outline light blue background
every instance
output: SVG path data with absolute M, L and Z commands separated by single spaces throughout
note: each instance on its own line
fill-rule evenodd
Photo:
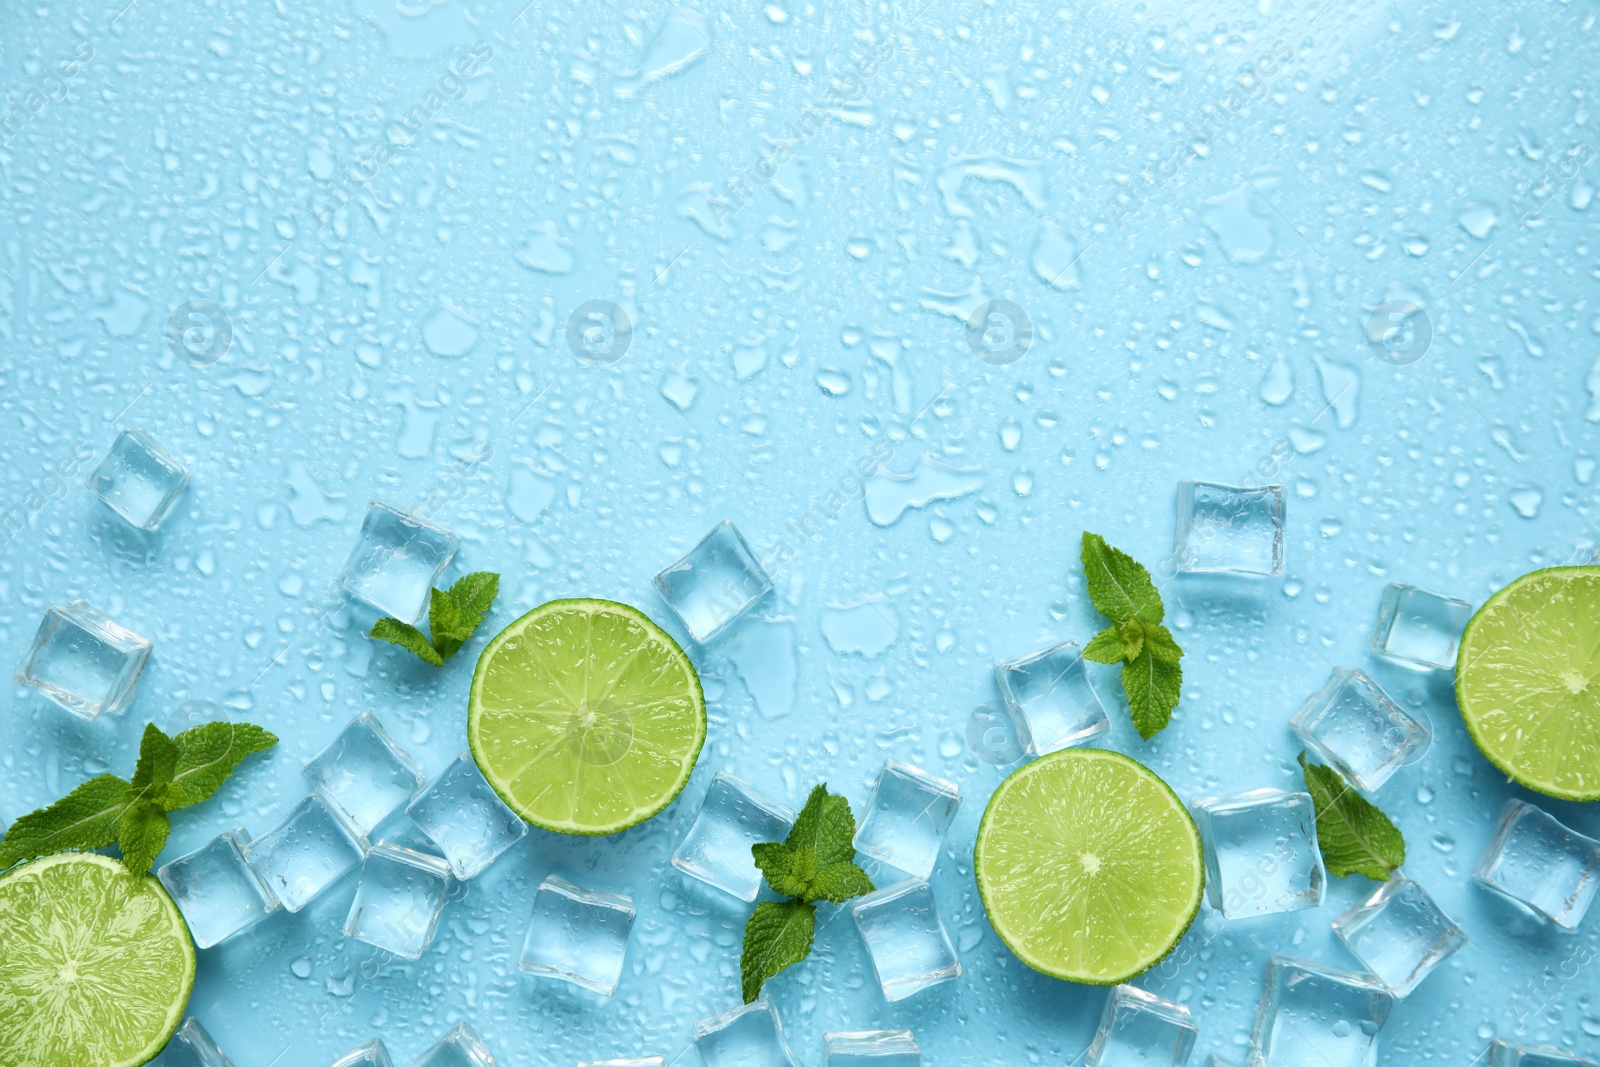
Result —
M 824 1031 L 909 1026 L 934 1064 L 1065 1064 L 1082 1054 L 1106 994 L 1027 971 L 987 927 L 970 872 L 974 827 L 1001 773 L 967 754 L 968 716 L 995 695 L 991 662 L 1096 629 L 1076 560 L 1084 528 L 1156 565 L 1169 552 L 1178 479 L 1279 480 L 1288 486 L 1288 575 L 1267 584 L 1165 582 L 1186 665 L 1183 701 L 1168 731 L 1140 743 L 1114 699 L 1112 745 L 1149 763 L 1184 796 L 1299 783 L 1287 718 L 1335 666 L 1364 666 L 1437 727 L 1434 749 L 1380 792 L 1411 845 L 1408 866 L 1473 939 L 1393 1013 L 1380 1062 L 1469 1064 L 1495 1035 L 1600 1054 L 1600 920 L 1570 938 L 1528 929 L 1467 881 L 1509 787 L 1467 741 L 1446 684 L 1373 663 L 1365 648 L 1383 586 L 1400 579 L 1478 602 L 1525 570 L 1589 558 L 1600 385 L 1593 190 L 1595 130 L 1597 16 L 1591 3 L 1216 3 L 723 5 L 515 3 L 118 3 L 12 5 L 1 18 L 8 108 L 35 92 L 58 96 L 18 123 L 1 153 L 0 434 L 4 508 L 28 522 L 0 556 L 0 660 L 18 661 L 46 607 L 82 596 L 156 643 L 132 707 L 89 726 L 18 688 L 0 717 L 0 817 L 9 821 L 100 771 L 129 773 L 141 725 L 202 697 L 283 737 L 204 807 L 178 815 L 167 859 L 238 823 L 260 831 L 304 794 L 299 768 L 357 711 L 372 710 L 433 774 L 460 750 L 470 666 L 487 633 L 550 597 L 587 594 L 637 603 L 679 635 L 648 579 L 724 517 L 767 554 L 861 457 L 888 443 L 887 470 L 952 493 L 881 525 L 850 500 L 779 575 L 777 595 L 720 646 L 698 650 L 712 724 L 699 771 L 678 805 L 613 840 L 531 836 L 453 901 L 420 963 L 390 962 L 339 934 L 354 882 L 204 954 L 192 1006 L 239 1067 L 317 1066 L 376 1034 L 406 1063 L 458 1017 L 473 1021 L 508 1066 L 687 1051 L 693 1020 L 735 1002 L 742 910 L 708 899 L 666 864 L 713 772 L 729 768 L 794 806 L 821 779 L 859 804 L 889 754 L 959 780 L 967 798 L 933 883 L 966 976 L 901 1004 L 884 1004 L 848 917 L 825 922 L 814 957 L 770 986 L 801 1062 L 820 1066 Z M 464 539 L 456 568 L 501 571 L 503 595 L 483 635 L 439 672 L 369 640 L 331 585 L 373 497 L 429 510 Z M 1207 1051 L 1240 1059 L 1271 951 L 1353 966 L 1328 924 L 1373 887 L 1336 879 L 1321 910 L 1195 931 L 1144 986 L 1192 1007 Z M 620 990 L 604 1003 L 519 977 L 515 963 L 536 882 L 550 872 L 633 895 L 640 909 Z M 148 429 L 191 468 L 193 485 L 159 537 L 136 538 L 84 490 L 77 450 L 100 453 L 129 425 Z M 631 350 L 610 368 L 578 363 L 563 340 L 570 311 L 590 299 L 617 301 L 636 323 Z M 1037 331 L 1031 352 L 1002 367 L 972 357 L 963 319 L 989 297 L 1023 306 Z M 1397 297 L 1424 305 L 1433 346 L 1410 366 L 1375 359 L 1362 333 L 1369 310 Z M 235 333 L 225 357 L 202 368 L 177 359 L 162 338 L 170 314 L 190 299 L 221 304 Z M 420 105 L 420 132 L 324 227 L 311 206 Z M 793 135 L 796 156 L 719 227 L 708 201 Z M 851 57 L 887 42 L 886 57 L 841 107 L 814 111 Z M 1293 54 L 1231 111 L 1228 94 L 1280 43 Z M 477 41 L 494 57 L 454 100 L 448 71 Z M 1594 809 L 1540 801 L 1578 830 L 1600 832 Z M 76 46 L 93 54 L 63 87 L 47 78 Z M 1125 193 L 1144 167 L 1164 176 L 1132 201 Z M 1183 152 L 1211 113 L 1203 155 Z

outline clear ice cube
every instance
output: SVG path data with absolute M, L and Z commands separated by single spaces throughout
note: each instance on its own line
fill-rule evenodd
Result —
M 926 880 L 910 879 L 852 900 L 849 906 L 870 957 L 885 1000 L 892 1002 L 904 999 L 937 984 L 960 977 L 963 970 L 937 910 L 936 900 Z
M 1262 789 L 1230 797 L 1197 797 L 1192 808 L 1203 842 L 1208 903 L 1230 920 L 1317 907 L 1322 903 L 1326 876 L 1317 840 L 1314 807 L 1309 793 Z
M 392 1062 L 384 1042 L 380 1039 L 373 1039 L 353 1049 L 335 1061 L 330 1067 L 392 1067 Z
M 716 1015 L 698 1020 L 694 1025 L 693 1038 L 705 1067 L 799 1067 L 785 1038 L 777 1008 L 764 997 L 752 1003 L 729 1009 Z
M 753 859 L 751 845 L 786 839 L 794 819 L 794 811 L 757 793 L 749 784 L 726 772 L 719 772 L 713 779 L 693 824 L 672 856 L 671 863 L 685 873 L 747 902 L 756 899 L 762 876 Z
M 24 658 L 14 674 L 16 684 L 39 691 L 67 711 L 89 722 L 103 713 L 120 711 L 130 703 L 152 648 L 151 642 L 117 623 L 81 599 L 64 607 L 55 605 L 47 611 Z
M 1199 481 L 1179 482 L 1174 548 L 1179 569 L 1186 572 L 1278 576 L 1284 573 L 1285 494 L 1283 485 L 1245 487 Z
M 1593 1061 L 1581 1059 L 1559 1048 L 1545 1045 L 1527 1045 L 1515 1044 L 1496 1038 L 1491 1043 L 1488 1051 L 1486 1067 L 1600 1067 Z
M 1379 1034 L 1395 1002 L 1391 993 L 1374 977 L 1285 956 L 1273 956 L 1267 963 L 1265 987 L 1258 1006 L 1247 1067 L 1372 1067 L 1377 1062 Z
M 244 856 L 289 912 L 297 912 L 341 877 L 362 862 L 368 844 L 350 828 L 313 793 L 302 800 L 279 822 L 242 846 Z
M 365 711 L 354 718 L 325 749 L 305 765 L 302 772 L 311 786 L 355 831 L 369 836 L 391 812 L 413 799 L 424 783 L 423 773 L 414 761 L 392 741 L 377 719 Z
M 723 521 L 713 528 L 698 544 L 655 576 L 654 583 L 662 599 L 679 616 L 690 635 L 698 642 L 706 642 L 773 588 L 771 581 L 738 529 L 730 521 Z
M 87 482 L 90 488 L 105 505 L 134 527 L 145 530 L 157 530 L 181 495 L 188 482 L 187 470 L 144 430 L 132 429 L 120 432 L 108 453 L 88 477 Z
M 995 664 L 995 676 L 1003 699 L 1029 735 L 1025 742 L 1028 752 L 1036 756 L 1081 744 L 1111 729 L 1109 719 L 1089 681 L 1078 644 L 1069 640 L 1021 657 Z
M 523 972 L 540 977 L 562 980 L 608 997 L 614 993 L 621 976 L 629 937 L 636 912 L 631 899 L 625 895 L 588 890 L 555 875 L 546 878 L 536 892 L 532 916 L 518 964 Z
M 865 815 L 854 839 L 856 849 L 916 878 L 927 879 L 933 871 L 945 834 L 954 820 L 961 802 L 959 787 L 954 783 L 935 776 L 913 765 L 891 758 L 886 761 L 867 804 Z
M 1417 761 L 1427 751 L 1432 739 L 1431 726 L 1423 719 L 1399 707 L 1374 680 L 1361 670 L 1335 668 L 1325 686 L 1309 698 L 1290 721 L 1291 728 L 1320 758 L 1363 792 L 1374 792 L 1401 768 Z
M 437 1043 L 414 1062 L 412 1067 L 498 1067 L 498 1062 L 473 1028 L 467 1022 L 460 1022 Z
M 1085 1055 L 1085 1067 L 1182 1067 L 1191 1055 L 1198 1033 L 1188 1008 L 1129 985 L 1120 985 L 1113 989 L 1105 1004 L 1097 1031 Z
M 450 867 L 440 858 L 388 843 L 373 845 L 366 858 L 356 893 L 343 930 L 345 936 L 362 941 L 406 959 L 419 959 L 432 940 L 452 882 Z
M 526 835 L 528 825 L 501 800 L 484 778 L 468 752 L 460 756 L 408 805 L 406 810 L 409 817 L 434 843 L 451 866 L 456 878 L 465 881 L 475 876 Z
M 1430 669 L 1453 669 L 1461 635 L 1472 614 L 1472 606 L 1467 602 L 1401 583 L 1392 583 L 1387 588 L 1381 601 L 1378 619 L 1372 641 L 1372 649 L 1378 654 L 1399 663 Z
M 1600 842 L 1570 829 L 1537 806 L 1513 798 L 1502 809 L 1495 835 L 1474 868 L 1473 879 L 1530 912 L 1567 930 L 1576 930 L 1600 885 Z
M 365 516 L 357 543 L 347 558 L 338 583 L 348 592 L 386 614 L 407 623 L 416 624 L 427 609 L 432 588 L 455 554 L 459 543 L 454 533 L 384 502 L 372 501 Z
M 921 1052 L 910 1030 L 884 1030 L 879 1031 L 831 1032 L 824 1034 L 827 1056 L 827 1067 L 921 1067 Z
M 1404 998 L 1440 963 L 1466 944 L 1467 935 L 1440 909 L 1423 887 L 1397 871 L 1364 902 L 1336 919 L 1332 928 L 1349 949 L 1398 998 Z
M 250 835 L 240 827 L 220 835 L 198 849 L 164 865 L 155 872 L 181 911 L 198 949 L 210 948 L 256 923 L 279 908 L 279 902 L 271 889 L 244 857 Z
M 148 1067 L 234 1067 L 233 1063 L 220 1049 L 197 1019 L 190 1017 L 185 1019 L 165 1048 Z

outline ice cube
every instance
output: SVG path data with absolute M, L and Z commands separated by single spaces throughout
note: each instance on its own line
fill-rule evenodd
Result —
M 723 521 L 713 528 L 698 544 L 655 576 L 654 583 L 661 597 L 680 618 L 691 637 L 700 642 L 706 642 L 773 588 L 771 581 L 738 529 L 730 521 Z
M 850 908 L 870 957 L 885 1000 L 892 1002 L 904 999 L 937 984 L 960 977 L 963 970 L 939 914 L 934 896 L 926 880 L 910 879 L 852 900 Z
M 144 430 L 132 429 L 120 432 L 108 453 L 88 477 L 88 486 L 103 503 L 134 527 L 145 530 L 156 530 L 181 495 L 188 482 L 187 470 Z
M 432 941 L 452 881 L 450 869 L 443 859 L 389 843 L 373 845 L 366 858 L 355 896 L 344 927 L 344 936 L 364 942 L 406 959 L 418 959 Z
M 959 787 L 954 783 L 935 776 L 913 765 L 891 758 L 886 761 L 868 802 L 865 815 L 853 841 L 857 850 L 891 865 L 913 877 L 925 879 L 930 876 L 937 860 L 944 836 L 956 816 L 961 800 Z
M 148 1067 L 234 1067 L 233 1063 L 219 1048 L 197 1019 L 190 1017 L 185 1019 L 165 1048 Z
M 80 599 L 64 607 L 55 605 L 47 611 L 24 658 L 13 676 L 16 684 L 39 691 L 66 710 L 89 722 L 104 712 L 118 712 L 129 704 L 151 651 L 151 642 L 117 623 Z
M 1020 724 L 1027 729 L 1027 751 L 1036 756 L 1081 744 L 1111 729 L 1109 719 L 1089 681 L 1078 644 L 1069 640 L 1021 657 L 995 664 L 995 676 L 1002 696 Z
M 392 1062 L 382 1039 L 373 1039 L 357 1047 L 335 1061 L 330 1067 L 392 1067 Z
M 793 811 L 757 793 L 749 784 L 726 772 L 719 772 L 713 779 L 693 824 L 672 856 L 671 863 L 685 873 L 747 902 L 756 899 L 762 876 L 753 859 L 751 845 L 786 839 L 794 819 Z
M 455 554 L 459 543 L 454 533 L 384 502 L 372 501 L 365 516 L 357 543 L 347 558 L 338 582 L 346 591 L 389 616 L 410 624 L 418 623 L 427 608 L 433 585 Z
M 341 877 L 363 861 L 367 842 L 343 823 L 317 795 L 313 794 L 300 801 L 279 823 L 241 846 L 245 858 L 271 889 L 288 912 L 297 912 Z
M 1377 1060 L 1378 1036 L 1395 1002 L 1391 993 L 1374 977 L 1285 956 L 1273 956 L 1267 963 L 1265 987 L 1258 1006 L 1247 1067 L 1374 1067 Z
M 621 977 L 629 936 L 636 912 L 631 899 L 625 895 L 587 890 L 553 874 L 545 879 L 536 892 L 532 916 L 518 964 L 521 971 L 541 977 L 562 980 L 608 997 L 614 993 Z
M 824 1035 L 827 1054 L 827 1067 L 921 1067 L 921 1052 L 910 1030 L 830 1032 Z
M 1363 670 L 1335 668 L 1324 687 L 1310 697 L 1290 721 L 1291 728 L 1315 754 L 1360 790 L 1371 793 L 1379 788 L 1401 767 L 1415 762 L 1427 751 L 1433 735 L 1427 721 L 1401 708 Z
M 1397 871 L 1364 902 L 1335 920 L 1332 928 L 1355 956 L 1398 998 L 1404 998 L 1441 962 L 1460 949 L 1467 942 L 1467 935 L 1439 908 L 1423 887 Z
M 271 889 L 244 857 L 250 835 L 240 827 L 220 835 L 198 849 L 164 864 L 156 873 L 181 911 L 198 948 L 209 948 L 251 926 L 279 908 L 279 902 Z
M 1178 568 L 1184 572 L 1276 576 L 1284 572 L 1284 540 L 1285 494 L 1283 485 L 1246 487 L 1199 481 L 1181 481 L 1178 489 L 1177 522 L 1174 545 Z
M 498 1062 L 472 1027 L 467 1022 L 460 1022 L 445 1035 L 440 1041 L 415 1061 L 411 1067 L 498 1067 Z
M 1203 840 L 1208 903 L 1229 920 L 1318 907 L 1323 899 L 1326 877 L 1317 839 L 1313 801 L 1308 793 L 1261 789 L 1230 797 L 1197 797 L 1193 803 L 1194 818 Z
M 527 833 L 527 824 L 501 800 L 484 778 L 469 753 L 464 753 L 451 763 L 406 809 L 410 818 L 434 843 L 451 866 L 456 878 L 465 881 L 477 875 Z
M 1537 806 L 1515 799 L 1508 801 L 1501 812 L 1495 835 L 1479 860 L 1472 876 L 1476 881 L 1507 898 L 1529 912 L 1567 930 L 1576 930 L 1600 885 L 1600 842 L 1570 829 Z
M 693 1030 L 693 1038 L 705 1067 L 799 1067 L 784 1036 L 777 1008 L 764 998 L 697 1021 Z
M 1198 1033 L 1188 1008 L 1129 985 L 1119 985 L 1112 991 L 1105 1004 L 1097 1031 L 1085 1055 L 1085 1067 L 1182 1067 L 1191 1055 Z
M 1600 1067 L 1593 1061 L 1581 1059 L 1559 1048 L 1543 1045 L 1520 1045 L 1496 1039 L 1491 1042 L 1488 1052 L 1486 1067 Z
M 377 719 L 365 711 L 354 718 L 325 749 L 305 765 L 302 772 L 314 791 L 356 831 L 369 836 L 391 812 L 413 799 L 424 783 L 423 773 L 413 760 L 392 741 Z
M 1472 606 L 1468 602 L 1434 593 L 1404 583 L 1391 583 L 1384 592 L 1372 641 L 1373 651 L 1398 663 L 1430 669 L 1453 669 L 1461 633 L 1472 614 Z

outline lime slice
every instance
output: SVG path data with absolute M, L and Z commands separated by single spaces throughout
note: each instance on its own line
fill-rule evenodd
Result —
M 514 621 L 487 645 L 476 668 L 470 695 L 468 736 L 472 754 L 488 782 L 508 805 L 529 823 L 555 832 L 590 835 L 617 833 L 656 815 L 680 793 L 690 776 L 707 733 L 704 700 L 696 669 L 676 642 L 637 608 L 603 599 L 553 600 Z
M 134 1067 L 148 1062 L 163 1049 L 180 1023 L 193 985 L 196 963 L 193 945 L 180 912 L 161 884 L 152 875 L 133 876 L 118 861 L 93 853 L 64 853 L 33 861 L 0 878 L 0 1064 L 34 1067 Z
M 1042 757 L 1011 774 L 992 796 L 981 822 L 974 851 L 975 876 L 985 910 L 1000 939 L 1029 967 L 1054 977 L 1087 984 L 1113 985 L 1132 979 L 1157 963 L 1177 945 L 1198 911 L 1205 883 L 1200 837 L 1191 816 L 1171 788 L 1144 765 L 1116 752 L 1094 749 L 1067 749 Z
M 1548 795 L 1578 801 L 1600 800 L 1600 567 L 1564 567 L 1533 571 L 1501 589 L 1468 621 L 1458 651 L 1455 685 L 1457 701 L 1468 732 L 1488 760 L 1519 784 Z

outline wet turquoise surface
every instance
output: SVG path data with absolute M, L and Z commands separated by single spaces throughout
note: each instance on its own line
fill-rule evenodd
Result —
M 726 517 L 778 566 L 776 595 L 696 658 L 710 699 L 711 736 L 685 797 L 654 821 L 615 838 L 576 841 L 536 831 L 454 899 L 421 962 L 391 961 L 339 934 L 354 882 L 203 955 L 192 1007 L 239 1067 L 320 1065 L 376 1034 L 406 1063 L 458 1018 L 470 1019 L 509 1066 L 655 1053 L 693 1065 L 692 1021 L 735 1002 L 743 907 L 709 898 L 666 863 L 714 772 L 728 768 L 794 807 L 819 779 L 861 804 L 891 754 L 958 781 L 967 797 L 932 881 L 966 975 L 905 1002 L 885 1004 L 848 916 L 825 922 L 814 958 L 771 985 L 801 1063 L 821 1065 L 826 1030 L 911 1027 L 931 1064 L 1066 1064 L 1083 1052 L 1106 994 L 1034 975 L 999 944 L 978 903 L 969 855 L 981 807 L 1003 774 L 968 749 L 973 710 L 996 697 L 991 662 L 1098 629 L 1075 559 L 1086 528 L 1157 567 L 1170 551 L 1178 480 L 1281 481 L 1287 488 L 1287 575 L 1266 583 L 1163 577 L 1187 678 L 1172 727 L 1141 743 L 1115 698 L 1108 744 L 1149 763 L 1185 797 L 1299 784 L 1287 719 L 1335 666 L 1361 666 L 1435 725 L 1433 749 L 1377 794 L 1411 843 L 1407 866 L 1472 938 L 1394 1012 L 1379 1063 L 1470 1064 L 1494 1035 L 1600 1055 L 1596 916 L 1571 938 L 1531 929 L 1467 881 L 1509 787 L 1466 739 L 1447 682 L 1383 665 L 1366 650 L 1383 587 L 1397 579 L 1478 602 L 1518 574 L 1593 552 L 1600 345 L 1595 283 L 1596 13 L 1584 4 L 881 4 L 722 6 L 350 2 L 16 7 L 1 16 L 7 107 L 0 262 L 1 658 L 19 661 L 46 607 L 83 597 L 156 643 L 132 707 L 88 726 L 17 687 L 0 716 L 0 818 L 8 822 L 99 771 L 128 773 L 143 723 L 207 698 L 283 737 L 208 804 L 177 817 L 168 859 L 237 824 L 260 831 L 304 795 L 299 769 L 356 711 L 373 711 L 433 775 L 462 749 L 469 666 L 487 633 L 439 672 L 371 642 L 332 584 L 372 497 L 426 511 L 464 540 L 455 568 L 505 575 L 490 631 L 552 596 L 602 596 L 637 604 L 681 637 L 649 578 Z M 1205 1052 L 1241 1059 L 1267 957 L 1276 950 L 1355 967 L 1329 923 L 1372 888 L 1348 877 L 1312 912 L 1196 928 L 1142 986 L 1192 1007 Z M 639 912 L 621 985 L 609 1002 L 520 977 L 515 965 L 535 886 L 549 872 L 635 897 Z M 159 535 L 137 536 L 91 498 L 82 479 L 121 427 L 146 428 L 190 468 L 193 484 Z M 567 322 L 589 300 L 620 306 L 632 333 L 615 362 L 576 359 Z M 993 352 L 966 320 L 988 300 L 1010 300 L 1032 324 L 1027 352 Z M 196 329 L 182 355 L 165 332 L 188 301 L 216 304 L 232 338 Z M 1390 347 L 1368 345 L 1368 318 L 1386 301 L 1412 302 Z M 1592 807 L 1539 801 L 1577 830 L 1600 832 Z M 878 470 L 859 500 L 849 472 Z

